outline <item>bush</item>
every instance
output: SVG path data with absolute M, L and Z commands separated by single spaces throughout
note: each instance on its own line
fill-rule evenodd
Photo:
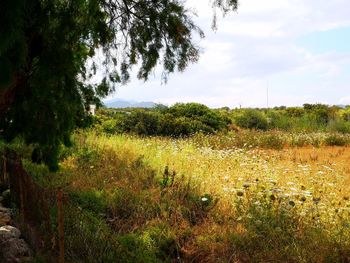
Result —
M 178 137 L 179 136 L 183 136 L 191 134 L 192 131 L 189 119 L 185 117 L 181 117 L 175 118 L 170 114 L 167 114 L 163 115 L 162 120 L 160 125 L 160 129 L 159 133 L 162 135 L 169 136 L 174 136 Z
M 344 146 L 348 144 L 349 142 L 349 140 L 345 137 L 343 135 L 334 133 L 329 135 L 325 138 L 325 144 L 329 146 Z
M 103 132 L 111 134 L 123 132 L 128 132 L 140 135 L 151 136 L 173 136 L 177 137 L 184 136 L 188 136 L 198 132 L 211 133 L 218 131 L 224 130 L 230 122 L 229 118 L 221 115 L 220 112 L 213 110 L 202 104 L 195 103 L 181 104 L 176 104 L 170 108 L 164 107 L 158 107 L 154 109 L 132 109 L 127 112 L 107 110 L 100 111 L 98 116 L 96 117 L 95 128 Z
M 262 130 L 266 130 L 268 127 L 268 122 L 266 116 L 261 112 L 257 110 L 249 109 L 245 110 L 241 113 L 241 114 L 236 117 L 235 122 L 237 125 L 243 128 L 253 129 Z
M 135 133 L 139 135 L 157 135 L 159 130 L 161 115 L 160 113 L 143 110 L 136 110 L 132 112 L 131 113 L 125 121 L 125 129 L 130 132 Z
M 291 127 L 291 118 L 287 116 L 284 112 L 277 111 L 273 110 L 275 111 L 269 111 L 267 114 L 268 124 L 268 128 L 271 129 L 276 129 L 289 130 Z
M 210 130 L 221 130 L 227 127 L 229 123 L 228 119 L 223 117 L 220 113 L 213 110 L 202 104 L 196 103 L 188 103 L 186 104 L 182 103 L 178 103 L 173 106 L 166 111 L 176 117 L 186 117 L 193 121 L 196 120 L 202 123 L 201 128 L 206 126 L 210 128 Z
M 272 132 L 262 135 L 261 137 L 259 145 L 260 146 L 264 148 L 273 149 L 281 149 L 283 148 L 285 144 L 285 140 L 281 135 L 281 134 L 276 132 Z
M 295 107 L 290 107 L 286 109 L 286 112 L 287 116 L 292 117 L 300 117 L 304 114 L 304 110 L 303 108 Z
M 327 129 L 332 132 L 337 132 L 345 134 L 346 133 L 350 133 L 350 122 L 346 122 L 346 121 L 339 119 L 341 120 L 331 120 L 328 125 Z
M 107 120 L 102 123 L 102 127 L 104 132 L 109 134 L 113 134 L 116 133 L 117 129 L 116 128 L 117 124 L 116 120 L 112 119 L 109 119 Z
M 173 115 L 177 117 L 183 116 L 186 117 L 198 117 L 207 115 L 211 113 L 211 110 L 206 106 L 202 104 L 196 103 L 177 103 L 170 108 L 169 107 L 167 111 Z

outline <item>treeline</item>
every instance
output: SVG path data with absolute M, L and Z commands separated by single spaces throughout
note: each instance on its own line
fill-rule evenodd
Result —
M 211 109 L 204 105 L 197 103 L 178 103 L 170 107 L 159 105 L 154 108 L 148 109 L 139 108 L 119 109 L 100 109 L 97 115 L 93 119 L 94 127 L 107 133 L 113 134 L 118 133 L 130 133 L 149 136 L 172 136 L 177 137 L 184 136 L 188 136 L 199 132 L 207 134 L 232 130 L 248 129 L 261 130 L 277 130 L 297 132 L 321 132 L 319 131 L 331 132 L 350 133 L 350 107 L 344 108 L 319 104 L 306 104 L 302 107 L 278 107 L 271 109 L 230 109 L 226 107 L 218 109 Z
M 244 128 L 263 130 L 271 130 L 271 129 L 296 132 L 331 132 L 350 133 L 350 107 L 343 108 L 336 106 L 330 106 L 322 104 L 304 104 L 303 107 L 276 107 L 272 109 L 254 109 L 232 110 L 232 119 L 237 126 Z
M 155 136 L 187 136 L 199 132 L 208 133 L 212 133 L 226 129 L 231 122 L 229 118 L 222 114 L 217 110 L 213 110 L 204 105 L 196 103 L 178 103 L 173 106 L 169 107 L 161 105 L 151 109 L 127 109 L 123 110 L 107 109 L 101 109 L 95 120 L 95 126 L 108 133 L 121 133 L 126 132 L 140 135 Z

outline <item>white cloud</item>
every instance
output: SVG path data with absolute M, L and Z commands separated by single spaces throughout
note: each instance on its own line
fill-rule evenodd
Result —
M 350 105 L 350 96 L 345 96 L 347 97 L 343 97 L 339 100 L 339 104 L 343 104 Z
M 350 17 L 348 13 L 350 9 L 350 0 L 263 0 L 241 0 L 238 11 L 219 20 L 219 28 L 217 32 L 211 32 L 212 8 L 206 0 L 188 0 L 188 7 L 194 7 L 198 12 L 197 22 L 205 31 L 207 36 L 205 40 L 200 43 L 203 48 L 204 52 L 198 64 L 192 65 L 182 74 L 176 74 L 171 76 L 167 86 L 161 86 L 159 76 L 145 84 L 135 80 L 127 86 L 120 88 L 117 93 L 118 97 L 140 100 L 153 100 L 158 102 L 171 103 L 179 101 L 197 101 L 213 106 L 222 106 L 227 105 L 233 107 L 241 104 L 245 106 L 266 106 L 266 81 L 277 79 L 279 85 L 275 95 L 271 94 L 271 105 L 300 105 L 307 101 L 312 102 L 326 101 L 332 103 L 347 99 L 344 86 L 340 81 L 345 82 L 348 78 L 343 72 L 345 66 L 350 65 L 350 54 L 340 54 L 335 52 L 318 54 L 311 50 L 298 46 L 297 39 L 310 33 L 320 31 L 350 26 Z M 321 86 L 323 92 L 317 92 Z

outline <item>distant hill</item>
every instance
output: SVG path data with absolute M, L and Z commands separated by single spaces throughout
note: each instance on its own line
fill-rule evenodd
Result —
M 131 101 L 116 99 L 112 99 L 114 100 L 109 100 L 104 102 L 104 105 L 108 108 L 152 108 L 156 106 L 156 103 L 152 102 L 143 102 Z
M 335 106 L 345 109 L 348 105 L 340 104 Z

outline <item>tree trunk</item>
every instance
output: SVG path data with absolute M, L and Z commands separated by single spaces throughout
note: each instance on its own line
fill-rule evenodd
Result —
M 24 88 L 24 77 L 20 75 L 16 75 L 11 82 L 11 84 L 6 87 L 1 87 L 0 90 L 0 119 L 4 118 L 12 103 L 13 103 L 17 93 L 22 89 Z

